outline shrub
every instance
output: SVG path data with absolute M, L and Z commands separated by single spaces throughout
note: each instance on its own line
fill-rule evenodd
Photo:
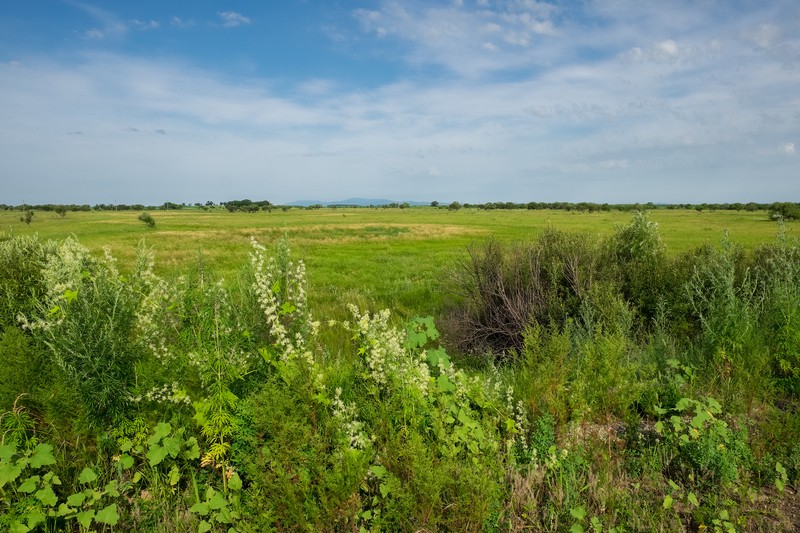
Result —
M 582 300 L 598 275 L 600 258 L 596 244 L 586 236 L 570 234 L 548 229 L 534 243 L 505 246 L 493 240 L 488 241 L 481 247 L 470 247 L 468 258 L 459 264 L 453 273 L 451 281 L 454 293 L 460 297 L 460 301 L 448 318 L 448 335 L 462 351 L 474 354 L 489 351 L 502 358 L 523 348 L 525 329 L 532 324 L 560 327 L 571 317 L 576 317 Z
M 656 316 L 658 304 L 664 300 L 667 279 L 666 272 L 668 265 L 664 246 L 659 236 L 656 223 L 648 221 L 644 213 L 637 211 L 629 225 L 618 227 L 608 243 L 607 250 L 609 262 L 616 269 L 615 280 L 623 295 L 624 299 L 639 312 L 642 326 L 648 326 Z
M 18 315 L 30 315 L 36 306 L 38 300 L 46 292 L 42 272 L 48 260 L 56 251 L 56 246 L 53 241 L 41 242 L 36 235 L 32 237 L 19 236 L 0 239 L 0 331 L 7 327 L 12 327 L 18 325 Z
M 56 253 L 49 257 L 42 273 L 46 292 L 35 314 L 25 320 L 25 324 L 49 349 L 57 365 L 61 368 L 95 423 L 107 423 L 126 409 L 131 388 L 136 381 L 135 365 L 142 352 L 134 336 L 138 298 L 117 271 L 110 256 L 103 260 L 95 260 L 75 239 L 68 239 L 59 245 Z
M 751 405 L 756 397 L 765 395 L 770 387 L 768 354 L 763 345 L 758 319 L 762 300 L 757 291 L 757 282 L 751 270 L 740 268 L 743 263 L 743 253 L 726 236 L 720 249 L 713 248 L 703 262 L 699 264 L 686 288 L 693 315 L 699 322 L 701 330 L 694 349 L 697 359 L 697 365 L 706 378 L 720 393 L 724 402 L 733 409 Z
M 138 216 L 138 220 L 142 221 L 143 222 L 149 227 L 154 228 L 156 224 L 154 217 L 147 212 L 143 212 Z

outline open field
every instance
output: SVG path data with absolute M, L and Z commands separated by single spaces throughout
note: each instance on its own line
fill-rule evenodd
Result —
M 451 210 L 415 208 L 295 210 L 252 214 L 188 210 L 153 213 L 156 228 L 145 226 L 136 212 L 38 213 L 28 227 L 12 212 L 0 212 L 0 462 L 0 529 L 14 531 L 325 531 L 360 532 L 403 531 L 795 531 L 800 523 L 800 245 L 793 223 L 779 227 L 763 213 L 656 211 L 651 214 Z M 141 240 L 153 251 L 154 260 L 133 261 Z M 211 266 L 224 282 L 205 275 Z
M 429 208 L 389 209 L 292 209 L 287 212 L 230 213 L 220 208 L 209 211 L 191 209 L 152 212 L 157 224 L 152 230 L 137 219 L 139 212 L 69 212 L 64 218 L 52 212 L 37 212 L 30 227 L 19 221 L 19 212 L 0 211 L 0 230 L 17 235 L 37 234 L 44 239 L 61 239 L 74 234 L 82 244 L 97 252 L 108 246 L 123 268 L 131 265 L 138 243 L 143 240 L 155 250 L 160 274 L 176 273 L 193 263 L 200 252 L 217 274 L 231 280 L 246 257 L 251 236 L 268 244 L 286 234 L 294 255 L 307 261 L 311 303 L 323 315 L 342 316 L 343 303 L 356 302 L 374 309 L 389 307 L 404 318 L 416 315 L 437 314 L 442 304 L 442 282 L 450 266 L 465 255 L 466 247 L 491 238 L 504 242 L 532 240 L 546 227 L 606 236 L 631 219 L 632 213 L 616 211 L 590 213 L 551 211 L 461 209 L 457 211 Z M 705 243 L 717 245 L 727 229 L 733 241 L 748 249 L 774 239 L 778 227 L 762 212 L 730 211 L 658 210 L 649 213 L 649 219 L 657 223 L 668 254 L 680 254 Z

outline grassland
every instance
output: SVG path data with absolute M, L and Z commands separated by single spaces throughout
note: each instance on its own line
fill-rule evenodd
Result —
M 62 239 L 74 234 L 82 244 L 99 254 L 107 246 L 125 269 L 130 267 L 138 244 L 142 240 L 155 250 L 160 274 L 174 274 L 194 263 L 199 254 L 221 276 L 231 280 L 246 257 L 251 236 L 267 244 L 287 235 L 294 255 L 304 259 L 308 267 L 311 306 L 324 316 L 342 316 L 345 303 L 353 302 L 375 309 L 390 307 L 402 318 L 439 313 L 443 304 L 442 292 L 449 268 L 464 255 L 467 247 L 492 237 L 502 242 L 533 240 L 546 228 L 600 235 L 612 234 L 614 228 L 629 222 L 631 213 L 616 211 L 590 213 L 557 211 L 497 210 L 410 208 L 406 209 L 358 209 L 280 210 L 254 213 L 230 213 L 221 209 L 206 211 L 191 209 L 153 212 L 157 227 L 149 228 L 137 219 L 137 212 L 69 212 L 64 218 L 54 213 L 38 212 L 29 226 L 19 221 L 19 212 L 0 211 L 0 229 L 15 235 L 37 234 L 44 239 Z M 726 230 L 733 241 L 747 249 L 774 239 L 777 229 L 764 212 L 729 211 L 655 210 L 648 217 L 657 224 L 668 254 L 676 255 L 707 243 L 717 245 Z
M 495 211 L 416 208 L 291 210 L 248 214 L 198 210 L 156 211 L 154 229 L 137 219 L 137 212 L 37 213 L 30 225 L 19 222 L 19 212 L 0 212 L 0 421 L 0 529 L 14 531 L 297 531 L 795 531 L 800 523 L 800 246 L 794 224 L 775 226 L 764 212 L 653 211 L 648 217 L 623 212 Z M 154 251 L 155 261 L 133 261 L 141 240 Z M 461 282 L 460 299 L 446 292 Z M 225 282 L 204 275 L 211 267 Z M 291 260 L 304 258 L 307 272 Z

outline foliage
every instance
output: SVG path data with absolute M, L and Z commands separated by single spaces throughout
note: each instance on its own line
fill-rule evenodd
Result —
M 138 220 L 139 220 L 146 224 L 149 228 L 154 228 L 156 224 L 154 217 L 147 212 L 143 212 L 138 216 Z
M 228 531 L 310 530 L 369 531 L 422 530 L 492 531 L 791 530 L 793 524 L 781 512 L 794 493 L 800 470 L 800 421 L 795 377 L 798 245 L 785 234 L 753 255 L 725 242 L 673 258 L 664 252 L 654 225 L 639 214 L 604 240 L 549 230 L 534 242 L 476 248 L 465 287 L 486 289 L 482 294 L 461 293 L 473 317 L 524 316 L 504 330 L 506 346 L 488 335 L 481 346 L 493 346 L 495 357 L 467 358 L 442 340 L 433 318 L 373 310 L 351 292 L 339 294 L 350 315 L 319 323 L 312 317 L 313 285 L 308 288 L 304 262 L 292 259 L 286 240 L 271 248 L 252 240 L 248 263 L 232 284 L 216 277 L 204 255 L 183 276 L 157 276 L 153 252 L 143 245 L 120 273 L 110 253 L 95 257 L 73 239 L 53 244 L 23 237 L 0 240 L 5 304 L 0 356 L 11 372 L 0 376 L 4 407 L 0 420 L 0 527 L 11 530 Z M 56 404 L 64 414 L 88 418 L 71 426 L 55 415 Z M 365 261 L 353 256 L 352 271 Z
M 135 315 L 138 299 L 129 289 L 129 283 L 118 273 L 112 257 L 108 256 L 102 260 L 95 260 L 75 239 L 68 239 L 59 245 L 56 253 L 49 257 L 42 273 L 46 292 L 33 317 L 23 317 L 24 327 L 28 329 L 49 348 L 55 362 L 70 382 L 90 416 L 96 423 L 106 423 L 127 410 L 130 391 L 136 380 L 135 365 L 141 354 L 141 350 L 134 337 Z

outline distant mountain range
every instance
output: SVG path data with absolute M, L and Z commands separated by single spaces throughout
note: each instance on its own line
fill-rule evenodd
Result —
M 359 198 L 350 198 L 332 202 L 306 200 L 296 201 L 286 205 L 293 206 L 305 207 L 313 205 L 332 206 L 380 206 L 397 203 L 407 203 L 412 206 L 425 206 L 430 204 L 428 202 L 408 201 L 401 201 L 385 199 Z

